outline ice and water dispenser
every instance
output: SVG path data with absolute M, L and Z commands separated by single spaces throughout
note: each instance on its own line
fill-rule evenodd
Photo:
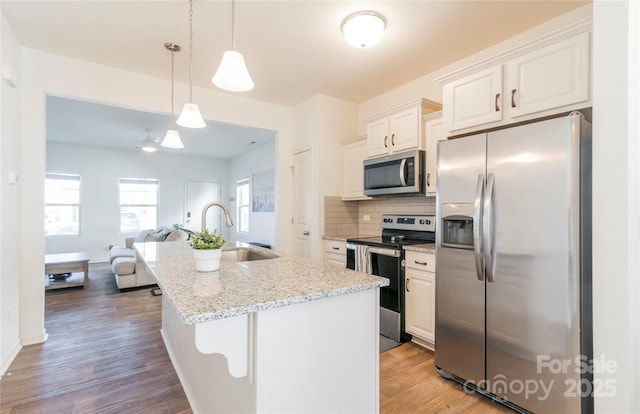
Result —
M 441 215 L 442 219 L 441 228 L 441 246 L 467 249 L 473 249 L 473 233 L 474 227 L 473 214 L 474 204 L 470 203 L 441 204 Z

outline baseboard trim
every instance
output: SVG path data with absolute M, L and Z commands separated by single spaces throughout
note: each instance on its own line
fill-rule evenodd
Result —
M 5 361 L 3 361 L 1 366 L 0 367 L 0 377 L 2 377 L 6 372 L 11 364 L 17 356 L 19 352 L 22 348 L 21 344 L 17 342 L 10 353 L 8 357 Z
M 36 344 L 46 342 L 48 338 L 48 334 L 44 328 L 41 334 L 23 337 L 21 337 L 21 345 L 23 346 Z
M 435 348 L 434 344 L 429 341 L 425 340 L 414 335 L 412 339 L 412 342 L 425 348 L 433 352 Z

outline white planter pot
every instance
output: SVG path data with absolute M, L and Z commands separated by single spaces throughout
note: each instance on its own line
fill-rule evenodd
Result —
M 194 249 L 195 266 L 197 271 L 202 272 L 210 272 L 215 271 L 219 269 L 222 250 L 220 249 L 206 250 L 198 249 Z

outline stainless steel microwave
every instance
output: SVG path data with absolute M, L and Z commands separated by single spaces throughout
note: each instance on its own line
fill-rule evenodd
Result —
M 425 195 L 424 172 L 425 152 L 421 150 L 414 150 L 368 159 L 364 161 L 364 194 L 368 196 L 388 196 L 395 195 L 402 196 Z

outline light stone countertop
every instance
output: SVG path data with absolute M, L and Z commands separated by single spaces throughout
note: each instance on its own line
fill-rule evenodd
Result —
M 424 243 L 426 244 L 408 245 L 402 247 L 406 251 L 413 251 L 417 252 L 435 254 L 436 252 L 436 247 L 435 243 Z
M 224 260 L 225 252 L 236 250 L 253 250 L 262 254 L 275 255 L 274 251 L 239 242 L 227 242 L 223 248 L 223 258 L 218 271 L 203 273 L 196 271 L 192 249 L 186 241 L 155 243 L 135 243 L 134 247 L 144 259 L 149 269 L 155 276 L 163 292 L 173 305 L 185 324 L 196 324 L 305 302 L 387 286 L 388 279 L 291 256 L 282 256 L 272 259 L 239 262 Z

